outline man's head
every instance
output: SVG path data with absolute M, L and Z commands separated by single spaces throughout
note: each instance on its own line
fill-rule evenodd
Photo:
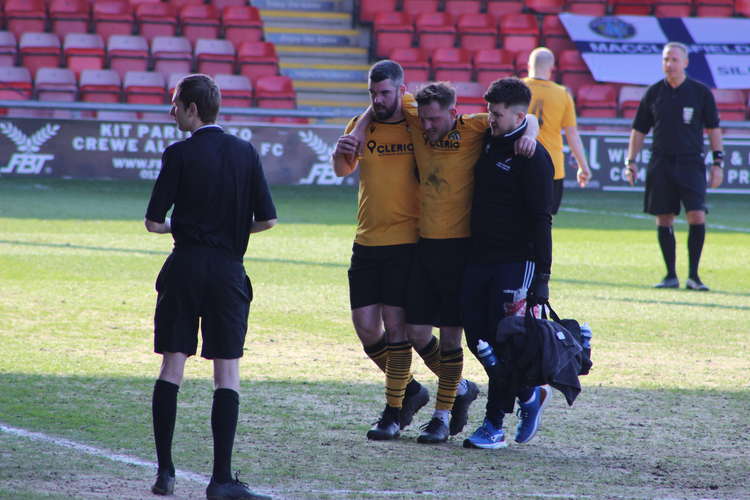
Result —
M 492 82 L 483 97 L 488 102 L 489 124 L 493 136 L 500 136 L 512 131 L 522 124 L 525 118 L 531 98 L 530 89 L 520 80 L 516 78 L 504 78 Z
M 662 55 L 662 65 L 665 76 L 669 80 L 682 80 L 685 76 L 685 71 L 688 65 L 689 58 L 687 45 L 677 42 L 669 42 L 664 47 Z
M 454 128 L 457 112 L 455 105 L 456 103 L 456 97 L 455 90 L 445 82 L 437 82 L 425 86 L 419 89 L 415 96 L 418 107 L 419 117 L 425 134 L 429 142 L 434 144 L 444 137 L 448 132 Z
M 555 58 L 553 52 L 545 47 L 537 47 L 529 54 L 528 64 L 529 76 L 536 78 L 550 79 L 553 66 L 554 68 Z
M 405 86 L 403 82 L 403 68 L 397 63 L 390 60 L 383 60 L 374 64 L 370 69 L 368 78 L 369 80 L 369 90 L 371 103 L 376 119 L 382 121 L 388 120 L 400 114 L 401 103 L 401 99 L 405 91 Z
M 193 131 L 201 126 L 215 122 L 218 114 L 221 101 L 221 95 L 218 87 L 210 76 L 201 74 L 195 74 L 187 76 L 180 80 L 175 89 L 172 100 L 172 107 L 169 114 L 174 117 L 179 129 L 183 131 Z

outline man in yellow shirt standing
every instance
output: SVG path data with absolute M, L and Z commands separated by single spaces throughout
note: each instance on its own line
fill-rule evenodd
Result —
M 358 222 L 348 277 L 353 324 L 366 353 L 386 375 L 386 407 L 379 421 L 367 434 L 370 439 L 385 440 L 398 438 L 401 429 L 409 425 L 415 413 L 429 401 L 428 390 L 410 376 L 411 346 L 405 336 L 405 308 L 407 283 L 418 234 L 419 208 L 418 184 L 412 141 L 402 112 L 402 97 L 404 93 L 403 70 L 399 64 L 385 59 L 372 66 L 369 73 L 369 91 L 375 118 L 368 127 L 362 155 L 358 156 L 359 140 L 350 134 L 360 117 L 353 118 L 338 141 L 333 156 L 334 171 L 340 176 L 350 175 L 359 165 L 360 175 L 357 218 Z
M 529 76 L 522 81 L 531 89 L 532 95 L 529 112 L 537 117 L 540 129 L 538 139 L 550 154 L 554 164 L 553 199 L 553 214 L 557 213 L 561 203 L 565 170 L 562 137 L 561 133 L 564 129 L 567 142 L 578 164 L 577 181 L 583 188 L 591 178 L 591 174 L 580 137 L 577 130 L 575 106 L 572 97 L 566 88 L 550 80 L 555 61 L 554 54 L 546 47 L 538 47 L 531 52 L 528 62 Z

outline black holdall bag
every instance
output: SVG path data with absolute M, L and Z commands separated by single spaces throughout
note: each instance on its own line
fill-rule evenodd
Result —
M 579 375 L 588 375 L 593 365 L 591 357 L 591 329 L 588 330 L 588 335 L 584 335 L 580 324 L 574 319 L 560 319 L 556 312 L 552 308 L 548 301 L 542 307 L 542 318 L 547 320 L 547 310 L 549 310 L 550 319 L 554 322 L 564 327 L 578 342 L 582 347 L 581 365 Z

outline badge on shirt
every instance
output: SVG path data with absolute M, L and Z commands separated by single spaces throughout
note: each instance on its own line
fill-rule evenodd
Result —
M 511 170 L 511 167 L 510 162 L 512 159 L 512 157 L 507 159 L 504 161 L 505 162 L 501 161 L 496 162 L 496 166 L 502 170 L 507 172 Z
M 693 116 L 694 111 L 694 107 L 683 107 L 683 118 L 684 124 L 690 124 L 691 121 Z

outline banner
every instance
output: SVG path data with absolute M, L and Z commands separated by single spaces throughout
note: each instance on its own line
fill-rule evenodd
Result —
M 704 83 L 712 88 L 743 89 L 750 88 L 750 19 L 730 18 L 661 18 L 641 16 L 613 16 L 599 17 L 562 13 L 559 17 L 582 56 L 596 81 L 648 85 L 653 84 L 664 77 L 661 64 L 661 55 L 663 47 L 668 41 L 683 42 L 690 50 L 687 72 L 689 76 Z
M 0 121 L 0 176 L 27 176 L 94 179 L 154 180 L 160 171 L 162 151 L 170 144 L 188 136 L 169 123 L 109 122 L 28 118 L 8 118 Z M 356 173 L 344 178 L 336 177 L 329 159 L 338 138 L 343 132 L 344 125 L 289 126 L 275 125 L 235 125 L 223 124 L 226 131 L 253 143 L 261 158 L 268 181 L 274 185 L 356 185 Z M 605 190 L 643 190 L 646 169 L 641 168 L 636 186 L 632 189 L 624 179 L 624 162 L 629 133 L 580 131 L 581 136 L 593 174 L 589 188 Z M 724 137 L 725 161 L 725 183 L 715 192 L 750 193 L 750 137 L 729 137 Z M 575 188 L 575 161 L 566 148 L 566 187 Z M 648 161 L 651 137 L 647 135 L 644 150 L 637 158 L 642 168 Z

